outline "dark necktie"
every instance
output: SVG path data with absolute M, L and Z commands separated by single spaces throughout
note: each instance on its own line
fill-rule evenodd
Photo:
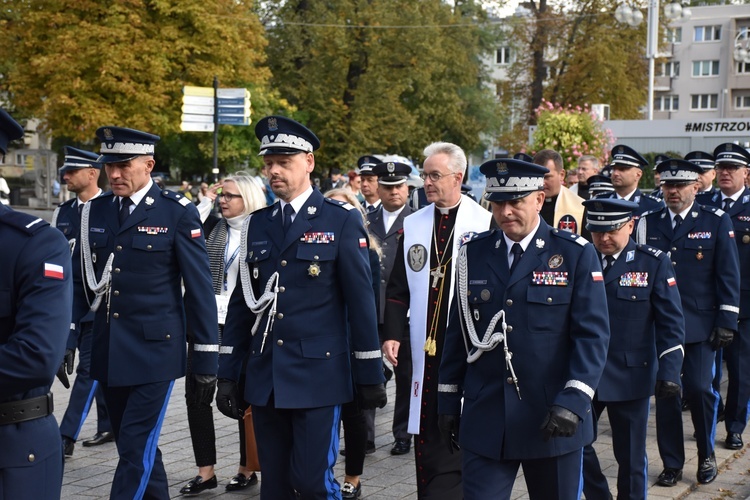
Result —
M 371 205 L 367 205 L 366 209 L 367 213 L 371 213 L 375 211 L 376 209 L 376 207 L 374 205 L 370 204 Z
M 126 197 L 121 199 L 121 205 L 119 213 L 119 221 L 121 227 L 127 218 L 130 214 L 130 206 L 133 205 L 133 201 L 128 197 Z
M 733 200 L 730 198 L 725 198 L 723 202 L 723 211 L 728 212 L 730 209 L 733 203 Z
M 683 218 L 679 214 L 675 216 L 673 220 L 674 222 L 673 230 L 676 231 L 678 231 L 677 230 L 683 221 Z
M 78 210 L 79 220 L 81 217 L 83 205 L 82 203 L 78 202 Z
M 605 276 L 609 273 L 610 269 L 614 266 L 615 260 L 614 256 L 610 255 L 606 255 L 604 258 L 606 265 L 603 271 Z
M 513 261 L 510 268 L 510 274 L 512 275 L 519 262 L 521 259 L 524 252 L 523 249 L 519 243 L 514 243 L 511 248 L 511 252 L 513 255 Z
M 286 204 L 283 210 L 284 217 L 283 220 L 283 229 L 285 233 L 287 232 L 292 223 L 292 217 L 295 212 L 291 204 Z

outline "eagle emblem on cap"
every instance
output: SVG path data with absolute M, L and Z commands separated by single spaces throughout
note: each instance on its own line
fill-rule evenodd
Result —
M 698 159 L 702 159 L 703 157 L 702 153 L 698 152 L 696 153 L 695 154 L 695 158 Z
M 497 174 L 504 175 L 508 173 L 508 168 L 506 163 L 504 162 L 498 162 L 496 165 Z
M 725 147 L 725 151 L 732 151 L 732 145 L 731 143 L 727 143 Z
M 268 119 L 268 127 L 269 131 L 274 131 L 278 129 L 278 126 L 276 118 L 272 117 Z
M 103 131 L 103 133 L 105 140 L 113 140 L 114 137 L 111 130 L 112 129 L 106 128 Z
M 622 146 L 620 146 L 619 148 L 618 146 L 617 153 L 619 154 L 623 154 L 624 152 L 624 150 Z
M 595 209 L 598 210 L 603 210 L 603 206 L 600 202 L 596 202 L 595 205 Z
M 395 171 L 395 167 L 394 163 L 390 162 L 387 165 L 387 170 L 389 173 L 393 173 Z

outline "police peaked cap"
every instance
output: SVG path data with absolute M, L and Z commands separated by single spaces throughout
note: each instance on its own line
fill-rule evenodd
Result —
M 550 172 L 547 168 L 526 161 L 513 159 L 494 159 L 484 162 L 480 167 L 480 172 L 486 176 L 486 182 L 484 200 L 500 202 L 508 201 L 524 197 L 535 191 L 543 190 L 544 175 Z
M 646 159 L 632 148 L 625 145 L 616 145 L 611 152 L 612 160 L 611 165 L 614 167 L 636 167 L 644 169 L 649 165 Z
M 4 155 L 7 151 L 7 146 L 10 141 L 22 138 L 24 135 L 24 129 L 4 110 L 0 107 L 0 152 Z
M 715 162 L 717 166 L 723 163 L 731 163 L 746 167 L 750 165 L 750 153 L 745 148 L 733 143 L 724 143 L 715 148 L 714 152 Z
M 633 212 L 639 208 L 639 204 L 627 200 L 612 198 L 598 198 L 594 199 L 586 200 L 582 203 L 586 209 L 586 229 L 592 232 L 606 232 L 618 229 L 632 218 Z
M 96 135 L 101 142 L 100 156 L 97 160 L 102 164 L 128 161 L 139 156 L 153 156 L 155 151 L 155 144 L 159 141 L 160 137 L 156 135 L 145 132 L 127 128 L 111 126 L 97 128 Z
M 314 133 L 302 124 L 290 118 L 272 115 L 265 117 L 258 121 L 255 127 L 255 133 L 260 142 L 259 156 L 270 154 L 283 154 L 288 155 L 302 153 L 311 153 L 320 147 L 320 141 Z M 331 173 L 334 173 L 332 168 Z

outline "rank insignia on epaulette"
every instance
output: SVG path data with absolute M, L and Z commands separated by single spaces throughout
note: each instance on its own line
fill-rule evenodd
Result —
M 744 195 L 742 199 L 742 203 L 745 204 L 749 202 L 750 202 L 750 195 Z
M 544 272 L 533 272 L 532 279 L 532 284 L 536 285 L 557 286 L 568 286 L 568 272 L 542 271 Z
M 626 262 L 630 262 L 634 260 L 635 255 L 635 251 L 633 250 L 629 251 L 628 251 L 626 255 Z
M 179 203 L 183 206 L 187 206 L 191 204 L 191 201 L 187 198 L 181 198 L 179 201 Z
M 648 287 L 648 272 L 629 272 L 620 276 L 620 280 L 619 285 L 623 287 Z
M 690 233 L 687 235 L 688 239 L 710 239 L 712 234 L 712 233 L 708 231 L 704 231 L 702 232 L 694 232 Z
M 335 238 L 334 232 L 309 232 L 303 234 L 299 241 L 306 243 L 319 244 L 327 244 L 333 242 Z

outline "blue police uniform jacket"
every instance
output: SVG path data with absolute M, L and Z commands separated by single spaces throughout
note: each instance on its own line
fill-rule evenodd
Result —
M 737 246 L 734 242 L 735 236 L 730 218 L 721 210 L 715 207 L 703 206 L 694 203 L 684 220 L 674 233 L 668 208 L 643 214 L 636 229 L 636 241 L 653 246 L 668 254 L 675 271 L 685 319 L 685 343 L 707 342 L 714 327 L 722 327 L 736 331 L 739 311 L 740 278 Z
M 732 222 L 735 233 L 735 240 L 737 247 L 739 256 L 740 276 L 750 277 L 750 189 L 745 188 L 730 209 L 726 212 Z M 739 319 L 746 319 L 750 318 L 750 279 L 741 280 L 740 293 L 740 306 Z M 706 198 L 702 198 L 705 204 L 718 207 L 722 205 L 722 198 L 720 190 L 715 190 L 711 196 Z
M 223 335 L 219 377 L 239 381 L 242 361 L 247 358 L 245 399 L 250 405 L 268 406 L 273 393 L 273 407 L 300 409 L 342 404 L 353 400 L 353 384 L 368 385 L 383 383 L 382 356 L 378 339 L 376 312 L 366 235 L 359 210 L 336 201 L 324 198 L 315 188 L 285 234 L 282 223 L 283 214 L 278 203 L 255 212 L 249 220 L 246 262 L 256 296 L 260 296 L 273 274 L 278 272 L 278 279 L 275 310 L 270 307 L 262 312 L 258 330 L 253 337 L 249 332 L 257 317 L 247 306 L 243 285 L 240 279 L 230 301 Z M 273 322 L 264 343 L 264 333 L 271 313 Z
M 460 426 L 460 445 L 471 452 L 493 459 L 523 460 L 558 456 L 578 450 L 594 440 L 594 432 L 591 402 L 606 360 L 609 337 L 609 322 L 600 265 L 593 246 L 575 234 L 552 228 L 541 220 L 540 225 L 513 274 L 509 275 L 506 245 L 501 231 L 493 230 L 481 234 L 465 244 L 468 264 L 467 291 L 470 318 L 458 317 L 459 299 L 452 303 L 439 375 L 438 414 L 462 414 Z M 505 312 L 507 349 L 512 353 L 512 363 L 517 379 L 519 396 L 506 363 L 502 343 L 493 350 L 485 352 L 473 363 L 467 363 L 466 345 L 473 346 L 463 332 L 465 322 L 473 321 L 481 339 L 493 316 L 501 310 Z M 540 428 L 552 405 L 559 405 L 575 413 L 581 420 L 575 434 L 569 438 L 555 438 L 545 442 Z M 459 281 L 463 270 L 458 268 Z
M 72 318 L 67 345 L 67 349 L 75 349 L 78 344 L 78 336 L 80 332 L 80 323 L 84 321 L 93 321 L 94 315 L 90 308 L 90 303 L 93 299 L 93 294 L 85 286 L 83 275 L 80 232 L 80 217 L 77 197 L 60 204 L 53 218 L 56 229 L 61 231 L 68 241 L 71 250 L 73 289 L 73 301 Z
M 651 196 L 645 195 L 638 187 L 633 194 L 628 200 L 636 203 L 639 205 L 639 209 L 633 213 L 634 219 L 638 219 L 644 213 L 657 210 L 665 206 L 662 200 Z M 618 195 L 614 192 L 607 194 L 601 197 L 608 198 L 617 199 Z
M 42 220 L 0 205 L 0 322 L 0 404 L 44 395 L 48 393 L 64 354 L 71 316 L 72 292 L 71 265 L 69 248 L 62 234 Z M 59 429 L 53 415 L 45 417 L 16 424 L 0 425 L 0 469 L 29 466 L 59 452 Z
M 91 373 L 93 378 L 113 386 L 127 386 L 172 380 L 184 376 L 186 367 L 186 322 L 190 328 L 196 347 L 193 359 L 193 372 L 197 374 L 216 374 L 218 359 L 218 337 L 217 312 L 204 236 L 198 212 L 194 205 L 180 195 L 160 188 L 154 183 L 120 228 L 118 220 L 119 198 L 110 193 L 91 200 L 91 210 L 88 225 L 89 246 L 95 261 L 94 266 L 98 280 L 110 254 L 114 254 L 110 290 L 96 311 L 92 352 Z
M 597 398 L 602 401 L 628 401 L 653 396 L 656 380 L 665 380 L 680 384 L 680 376 L 684 351 L 684 321 L 678 288 L 672 264 L 662 251 L 647 245 L 637 245 L 631 239 L 604 278 L 610 322 L 610 339 L 606 365 L 597 389 Z

